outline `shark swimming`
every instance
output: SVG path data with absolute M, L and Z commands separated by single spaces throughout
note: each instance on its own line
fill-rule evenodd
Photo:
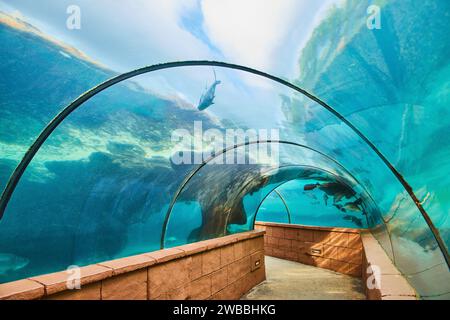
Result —
M 0 253 L 0 275 L 6 274 L 10 272 L 16 271 L 23 268 L 29 264 L 29 260 L 25 258 L 13 254 L 5 253 Z
M 200 100 L 197 108 L 201 111 L 204 110 L 214 104 L 214 102 L 216 86 L 220 84 L 222 82 L 219 80 L 217 80 L 215 70 L 213 70 L 214 74 L 214 78 L 215 80 L 212 85 L 208 88 L 206 87 L 204 92 L 200 98 Z

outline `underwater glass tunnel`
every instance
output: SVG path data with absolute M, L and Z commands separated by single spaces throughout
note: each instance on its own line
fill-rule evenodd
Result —
M 3 191 L 0 203 L 0 283 L 88 264 L 251 230 L 256 220 L 316 226 L 370 229 L 396 266 L 424 299 L 449 299 L 450 195 L 450 41 L 447 29 L 450 3 L 444 0 L 431 2 L 409 14 L 402 10 L 408 1 L 379 2 L 388 18 L 382 29 L 370 33 L 352 12 L 367 5 L 367 1 L 348 1 L 348 5 L 333 11 L 314 31 L 299 60 L 300 78 L 289 80 L 238 64 L 199 60 L 157 64 L 119 74 L 87 61 L 23 27 L 15 27 L 3 13 L 0 22 L 1 55 L 0 75 L 0 187 Z M 428 24 L 427 28 L 411 31 L 418 24 Z

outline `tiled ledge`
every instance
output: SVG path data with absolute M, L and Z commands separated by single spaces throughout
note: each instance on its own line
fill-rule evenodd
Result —
M 0 299 L 237 299 L 257 284 L 265 279 L 263 235 L 265 231 L 250 231 L 176 247 L 118 259 L 81 267 L 81 290 L 67 290 L 68 273 L 64 271 L 33 277 L 4 284 L 0 284 Z
M 327 227 L 313 226 L 299 225 L 293 224 L 275 223 L 271 222 L 257 221 L 256 224 L 260 226 L 265 226 L 282 227 L 295 229 L 312 230 L 332 232 L 351 233 L 359 234 L 360 233 L 362 229 L 353 228 L 349 228 Z
M 363 231 L 361 235 L 364 250 L 363 263 L 363 280 L 365 284 L 366 295 L 369 300 L 416 300 L 416 292 L 394 265 L 373 235 L 368 231 Z M 375 266 L 376 270 L 380 272 L 379 277 L 374 276 L 373 271 L 371 266 Z

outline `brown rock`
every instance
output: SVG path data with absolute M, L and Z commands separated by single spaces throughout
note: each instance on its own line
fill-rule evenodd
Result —
M 298 239 L 298 230 L 294 229 L 286 228 L 284 233 L 285 235 L 285 239 L 296 240 Z
M 45 291 L 43 285 L 35 281 L 27 279 L 26 279 L 0 284 L 0 300 L 28 300 L 37 299 L 43 296 Z
M 333 259 L 337 260 L 338 258 L 337 249 L 338 248 L 333 246 L 325 244 L 324 246 L 323 244 L 323 251 L 324 249 L 323 255 L 324 257 Z
M 148 295 L 147 284 L 147 269 L 138 270 L 106 279 L 102 281 L 102 287 L 101 294 L 102 300 L 146 300 Z
M 309 230 L 299 229 L 298 232 L 297 236 L 297 240 L 299 240 L 303 242 L 310 242 L 315 241 L 314 239 L 314 235 L 313 231 Z
M 283 249 L 279 248 L 273 248 L 273 249 L 272 253 L 274 257 L 283 258 L 285 257 L 285 251 Z
M 203 252 L 207 250 L 207 245 L 205 245 L 203 241 L 202 242 L 198 242 L 192 243 L 177 247 L 177 249 L 181 250 L 187 255 L 192 255 L 194 254 Z
M 221 265 L 222 267 L 231 263 L 235 261 L 234 250 L 234 246 L 232 245 L 227 245 L 227 246 L 220 248 L 220 255 Z
M 338 260 L 345 262 L 356 264 L 361 264 L 362 262 L 362 254 L 361 250 L 339 247 L 337 250 L 338 256 Z
M 284 231 L 285 228 L 283 227 L 273 227 L 272 236 L 278 238 L 285 238 Z
M 331 269 L 331 260 L 326 258 L 319 257 L 313 256 L 312 259 L 314 263 L 315 266 L 320 268 Z
M 154 259 L 159 263 L 161 263 L 169 261 L 180 258 L 184 256 L 185 256 L 185 252 L 182 250 L 174 248 L 170 248 L 172 249 L 167 249 L 155 251 L 148 253 L 144 254 Z
M 279 238 L 275 238 L 275 237 L 268 236 L 267 239 L 268 245 L 275 247 L 277 247 L 279 242 Z
M 207 275 L 200 278 L 192 282 L 190 286 L 190 299 L 195 300 L 202 300 L 206 299 L 211 296 L 211 275 Z
M 191 260 L 189 272 L 190 279 L 191 281 L 199 278 L 202 274 L 202 259 L 203 255 L 201 254 L 196 254 L 190 257 Z
M 279 247 L 285 250 L 291 250 L 291 240 L 287 239 L 279 239 L 279 244 L 278 242 Z
M 45 297 L 46 300 L 101 300 L 101 281 L 93 283 L 84 286 L 80 289 L 67 290 Z
M 286 251 L 285 254 L 286 259 L 292 261 L 298 261 L 298 257 L 299 255 L 298 251 Z
M 228 277 L 227 268 L 225 267 L 215 272 L 211 275 L 212 279 L 211 278 L 212 284 L 212 294 L 214 294 L 226 287 L 228 283 Z
M 202 258 L 202 275 L 206 275 L 211 273 L 219 269 L 221 265 L 221 258 L 220 249 L 215 249 L 202 253 L 203 257 Z
M 314 261 L 312 257 L 312 256 L 302 253 L 298 255 L 298 262 L 309 265 L 314 265 Z
M 245 275 L 245 274 L 250 272 L 251 268 L 250 262 L 250 258 L 251 257 L 247 256 L 227 266 L 228 270 L 228 284 L 234 283 L 234 282 L 238 280 Z
M 349 233 L 348 236 L 348 246 L 349 248 L 358 249 L 362 249 L 362 243 L 361 238 L 359 233 Z
M 156 263 L 156 260 L 145 254 L 141 254 L 139 255 L 131 256 L 114 260 L 104 262 L 97 264 L 108 268 L 113 269 L 113 274 L 116 275 L 148 267 Z
M 246 253 L 244 249 L 244 245 L 243 242 L 238 242 L 233 245 L 234 247 L 234 252 L 236 261 L 237 260 L 245 256 Z
M 186 284 L 172 291 L 168 292 L 164 298 L 166 300 L 186 300 L 190 299 L 190 284 Z
M 33 277 L 29 279 L 39 282 L 45 286 L 46 295 L 50 295 L 59 292 L 64 291 L 68 289 L 67 285 L 70 280 L 71 274 L 66 271 L 62 271 L 60 272 L 52 273 L 44 275 Z M 88 265 L 90 266 L 80 267 L 80 282 L 81 286 L 94 282 L 102 280 L 112 276 L 113 270 L 110 268 L 99 265 Z
M 348 235 L 347 233 L 335 232 L 330 232 L 330 234 L 327 241 L 330 244 L 334 246 L 347 247 L 348 247 Z
M 166 263 L 152 266 L 148 268 L 148 293 L 149 299 L 155 299 L 163 294 L 174 290 L 186 284 L 190 281 L 190 264 L 192 260 L 188 258 L 184 258 L 178 260 L 170 261 Z

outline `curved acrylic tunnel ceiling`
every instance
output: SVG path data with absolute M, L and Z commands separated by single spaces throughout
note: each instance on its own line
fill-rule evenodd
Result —
M 289 180 L 275 188 L 265 200 L 261 204 L 257 214 L 257 221 L 277 222 L 281 219 L 285 223 L 289 223 L 310 226 L 316 226 L 319 224 L 324 227 L 361 228 L 368 228 L 383 222 L 375 220 L 377 209 L 367 194 L 354 192 L 355 188 L 346 184 L 340 177 L 320 169 L 316 169 L 315 175 L 301 177 L 293 180 Z M 322 176 L 317 176 L 319 172 Z M 339 188 L 336 184 L 340 184 Z M 273 203 L 278 204 L 274 206 Z
M 169 207 L 164 225 L 163 246 L 173 246 L 199 239 L 203 239 L 221 236 L 239 230 L 246 231 L 252 229 L 258 208 L 267 195 L 278 186 L 294 179 L 314 180 L 329 183 L 327 188 L 325 183 L 322 188 L 330 193 L 330 198 L 337 196 L 346 199 L 361 198 L 371 219 L 379 216 L 376 206 L 367 193 L 361 187 L 351 174 L 346 171 L 340 164 L 317 151 L 301 145 L 280 141 L 267 142 L 259 141 L 254 143 L 243 144 L 229 149 L 212 157 L 202 166 L 198 168 L 181 185 Z M 244 160 L 241 164 L 225 164 L 227 159 L 240 158 Z M 197 214 L 193 215 L 191 210 L 185 208 L 186 204 L 199 210 Z M 268 151 L 268 157 L 261 157 L 261 150 Z M 188 228 L 187 225 L 195 220 L 196 227 Z M 181 235 L 188 231 L 193 232 L 186 237 Z M 376 225 L 378 220 L 371 220 L 371 225 Z M 277 158 L 273 156 L 275 150 Z M 197 219 L 191 220 L 195 215 Z
M 402 272 L 416 276 L 419 282 L 434 274 L 428 271 L 442 268 L 438 276 L 448 277 L 445 243 L 438 243 L 439 233 L 434 233 L 420 203 L 414 200 L 414 193 L 385 158 L 355 126 L 326 104 L 286 81 L 243 66 L 204 61 L 172 63 L 148 67 L 119 76 L 89 91 L 61 112 L 43 132 L 18 166 L 3 194 L 1 207 L 7 209 L 0 223 L 0 251 L 27 258 L 27 263 L 10 274 L 4 281 L 62 269 L 72 264 L 82 265 L 158 249 L 161 241 L 169 246 L 253 228 L 253 222 L 261 202 L 279 185 L 311 173 L 311 168 L 317 168 L 312 179 L 330 182 L 330 176 L 337 176 L 373 203 L 367 217 L 374 221 L 368 225 L 378 229 L 380 241 Z M 215 138 L 225 133 L 225 129 L 257 129 L 256 139 L 269 140 L 268 145 L 276 145 L 277 160 L 270 154 L 262 158 L 250 149 L 237 147 L 232 149 L 246 158 L 257 158 L 252 164 L 202 164 L 200 154 L 210 155 L 222 151 L 225 142 Z M 217 87 L 215 104 L 203 111 L 197 110 L 197 102 L 206 81 L 214 81 L 212 65 L 220 83 Z M 441 286 L 423 289 L 424 295 L 442 294 Z M 191 160 L 178 165 L 180 150 Z M 331 173 L 326 180 L 317 173 L 326 171 Z M 255 136 L 247 136 L 249 142 L 255 141 Z M 176 129 L 179 134 L 174 141 L 173 134 Z M 191 219 L 188 227 L 187 214 Z M 237 145 L 243 141 L 233 141 Z
M 256 214 L 256 221 L 267 221 L 277 223 L 282 223 L 289 224 L 292 222 L 290 210 L 281 194 L 275 189 L 270 193 L 266 197 L 261 203 L 257 213 Z

